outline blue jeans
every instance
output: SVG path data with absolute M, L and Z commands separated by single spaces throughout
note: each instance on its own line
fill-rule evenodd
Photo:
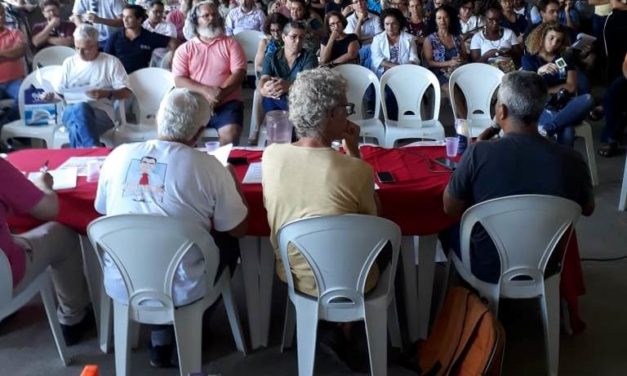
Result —
M 99 137 L 109 129 L 113 127 L 113 123 L 106 113 L 100 109 L 95 109 L 86 103 L 79 103 L 66 106 L 63 113 L 62 120 L 69 133 L 70 147 L 87 147 L 100 146 Z
M 4 83 L 0 83 L 0 99 L 7 99 L 9 98 L 15 101 L 12 106 L 6 109 L 4 114 L 0 118 L 0 126 L 5 123 L 19 119 L 19 114 L 17 100 L 18 102 L 19 90 L 20 86 L 22 82 L 22 79 L 18 79 Z
M 365 67 L 369 69 L 371 69 L 371 53 L 370 44 L 366 45 L 364 45 L 360 48 L 359 53 L 360 64 Z
M 590 94 L 587 94 L 574 97 L 567 103 L 565 107 L 558 111 L 552 111 L 545 109 L 542 113 L 539 120 L 539 124 L 544 127 L 549 136 L 557 135 L 557 142 L 561 144 L 573 146 L 575 137 L 574 126 L 582 122 L 594 106 L 594 100 Z
M 262 106 L 265 113 L 275 110 L 281 110 L 288 111 L 288 102 L 287 95 L 284 95 L 277 99 L 266 97 L 262 98 Z
M 611 84 L 606 91 L 604 97 L 605 124 L 601 136 L 601 142 L 606 143 L 617 141 L 619 140 L 627 120 L 627 116 L 625 116 L 626 109 L 624 105 L 624 101 L 627 96 L 627 79 L 623 77 L 620 77 Z

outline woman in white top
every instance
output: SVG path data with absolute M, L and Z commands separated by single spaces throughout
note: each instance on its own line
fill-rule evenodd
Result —
M 392 8 L 388 8 L 381 13 L 380 20 L 384 32 L 374 36 L 371 46 L 372 69 L 379 77 L 388 69 L 401 64 L 419 64 L 419 60 L 415 38 L 413 35 L 404 31 L 406 24 L 406 19 L 400 10 Z
M 514 71 L 520 62 L 521 49 L 515 34 L 512 30 L 500 26 L 501 12 L 498 6 L 492 5 L 486 11 L 485 16 L 486 24 L 482 31 L 478 32 L 472 37 L 471 44 L 471 57 L 474 62 L 486 63 L 494 65 L 505 72 Z

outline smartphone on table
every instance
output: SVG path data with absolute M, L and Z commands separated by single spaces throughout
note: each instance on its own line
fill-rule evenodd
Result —
M 378 172 L 376 173 L 378 181 L 382 183 L 391 183 L 395 182 L 395 180 L 393 176 L 390 172 L 384 171 L 380 172 Z

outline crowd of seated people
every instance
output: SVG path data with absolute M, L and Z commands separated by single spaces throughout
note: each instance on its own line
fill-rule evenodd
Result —
M 298 72 L 318 65 L 361 64 L 380 76 L 392 66 L 404 64 L 421 64 L 431 70 L 440 81 L 442 93 L 448 95 L 448 77 L 457 67 L 470 62 L 491 64 L 507 73 L 516 69 L 537 70 L 545 64 L 529 64 L 533 60 L 543 59 L 544 42 L 533 36 L 542 25 L 558 23 L 565 35 L 554 60 L 566 60 L 568 74 L 557 74 L 562 82 L 554 88 L 567 92 L 569 98 L 577 98 L 590 93 L 590 78 L 608 88 L 621 74 L 621 65 L 627 48 L 623 39 L 627 6 L 622 0 L 542 0 L 533 3 L 522 0 L 501 0 L 497 3 L 468 0 L 395 0 L 391 1 L 341 0 L 318 1 L 282 0 L 271 2 L 248 0 L 209 0 L 215 3 L 221 35 L 208 35 L 200 45 L 216 38 L 227 40 L 245 29 L 263 32 L 254 61 L 258 80 L 256 86 L 263 97 L 265 110 L 288 109 L 286 95 Z M 74 46 L 74 28 L 86 23 L 98 30 L 98 44 L 101 52 L 120 60 L 127 75 L 149 65 L 169 68 L 182 43 L 189 52 L 194 40 L 203 40 L 189 25 L 201 17 L 192 11 L 199 0 L 163 1 L 158 0 L 137 2 L 141 5 L 127 5 L 124 0 L 74 0 L 69 19 L 63 19 L 63 5 L 57 0 L 43 0 L 39 5 L 43 21 L 32 25 L 28 35 L 21 35 L 7 23 L 0 35 L 0 63 L 7 66 L 0 78 L 0 93 L 3 97 L 17 99 L 19 84 L 27 72 L 16 66 L 32 51 L 52 46 Z M 587 118 L 597 120 L 603 117 L 602 98 L 585 97 L 586 101 L 569 128 Z M 222 142 L 235 141 L 242 128 L 239 105 L 224 121 L 234 129 L 219 131 Z M 213 103 L 224 104 L 223 97 L 232 92 L 239 81 L 225 77 L 221 84 L 215 83 L 222 97 L 205 89 L 205 96 Z M 599 154 L 610 157 L 618 153 L 620 140 L 604 135 Z M 19 115 L 16 105 L 0 109 L 0 124 L 15 120 Z M 593 35 L 597 38 L 595 44 L 569 48 L 578 38 L 578 32 Z M 286 34 L 287 29 L 299 31 L 301 27 L 289 22 L 297 22 L 303 25 L 305 36 L 301 43 L 284 43 L 295 35 Z M 560 134 L 548 125 L 545 129 L 549 137 Z M 559 141 L 572 145 L 572 137 L 560 137 Z M 19 8 L 29 12 L 37 12 L 37 7 Z M 365 98 L 372 104 L 372 91 Z M 173 68 L 178 78 L 182 74 Z M 606 30 L 598 28 L 602 22 Z M 541 69 L 546 79 L 546 69 Z

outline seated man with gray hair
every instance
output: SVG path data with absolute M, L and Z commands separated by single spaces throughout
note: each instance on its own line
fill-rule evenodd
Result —
M 236 237 L 243 236 L 246 230 L 247 207 L 232 171 L 226 168 L 214 157 L 193 148 L 198 138 L 202 135 L 206 122 L 212 115 L 211 107 L 202 96 L 187 89 L 178 88 L 171 91 L 164 98 L 156 115 L 158 139 L 137 143 L 125 144 L 114 149 L 104 162 L 99 179 L 95 208 L 99 213 L 110 215 L 133 213 L 166 215 L 195 222 L 208 230 L 220 231 L 212 233 L 220 252 L 220 263 L 218 276 L 227 265 L 232 273 L 240 256 Z M 193 248 L 183 258 L 175 275 L 172 294 L 176 306 L 186 305 L 204 296 L 206 287 L 204 260 L 199 250 Z M 150 357 L 152 366 L 169 366 L 174 355 L 171 326 L 152 331 Z M 127 292 L 121 275 L 111 260 L 104 257 L 104 284 L 108 295 L 125 305 L 128 301 Z
M 105 53 L 99 52 L 98 41 L 98 31 L 92 25 L 82 24 L 74 31 L 74 40 L 77 54 L 68 58 L 63 62 L 61 78 L 59 85 L 55 90 L 60 96 L 70 92 L 84 92 L 89 99 L 81 102 L 68 104 L 63 111 L 62 121 L 68 130 L 71 147 L 92 147 L 100 145 L 99 137 L 114 125 L 114 112 L 113 101 L 125 99 L 131 95 L 127 73 L 119 59 L 114 56 Z M 55 93 L 47 93 L 48 100 L 53 97 Z
M 495 109 L 495 120 L 505 134 L 501 139 L 474 143 L 466 151 L 443 196 L 444 212 L 458 218 L 468 207 L 488 200 L 512 195 L 537 194 L 559 196 L 577 202 L 582 208 L 582 215 L 590 216 L 595 208 L 591 179 L 585 162 L 580 154 L 570 148 L 551 142 L 539 134 L 537 124 L 546 102 L 548 94 L 547 87 L 542 77 L 535 73 L 522 71 L 506 74 L 502 80 Z M 471 235 L 472 271 L 479 279 L 489 283 L 496 283 L 500 277 L 500 262 L 497 250 L 483 227 L 477 226 Z M 450 246 L 459 256 L 459 225 L 450 231 Z

